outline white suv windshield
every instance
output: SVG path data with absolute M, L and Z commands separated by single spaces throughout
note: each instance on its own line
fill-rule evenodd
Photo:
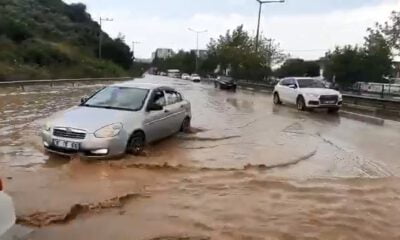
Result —
M 300 88 L 325 88 L 325 86 L 321 81 L 313 79 L 298 79 L 297 81 Z
M 143 106 L 147 95 L 149 90 L 136 88 L 116 87 L 109 87 L 102 90 L 93 96 L 87 101 L 82 106 L 93 107 L 106 108 L 113 109 L 124 110 L 139 111 Z

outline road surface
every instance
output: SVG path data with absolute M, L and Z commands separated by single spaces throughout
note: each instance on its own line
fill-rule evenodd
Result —
M 14 199 L 20 224 L 35 228 L 30 239 L 140 239 L 147 240 L 154 239 L 393 239 L 400 239 L 400 186 L 398 182 L 400 174 L 400 123 L 388 121 L 382 127 L 320 112 L 299 112 L 292 106 L 273 106 L 271 95 L 251 91 L 225 92 L 214 89 L 213 85 L 195 83 L 165 77 L 147 76 L 137 81 L 160 83 L 178 88 L 192 103 L 193 119 L 193 133 L 177 135 L 148 147 L 145 155 L 140 157 L 128 156 L 110 161 L 85 161 L 75 157 L 71 159 L 44 154 L 38 132 L 46 117 L 56 112 L 78 104 L 81 97 L 94 92 L 104 85 L 58 86 L 34 86 L 26 88 L 24 92 L 16 89 L 0 89 L 0 176 L 5 179 L 7 191 Z

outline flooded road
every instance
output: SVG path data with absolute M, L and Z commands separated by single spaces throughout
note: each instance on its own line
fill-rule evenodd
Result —
M 400 175 L 400 123 L 387 121 L 384 126 L 371 125 L 323 112 L 301 113 L 291 106 L 273 106 L 271 95 L 243 90 L 235 93 L 220 91 L 208 84 L 199 84 L 162 77 L 148 76 L 135 81 L 159 83 L 177 88 L 192 104 L 194 134 L 180 134 L 148 147 L 144 157 L 127 156 L 111 161 L 85 161 L 78 158 L 70 159 L 44 154 L 38 133 L 47 116 L 78 104 L 81 97 L 92 93 L 103 86 L 102 84 L 78 86 L 38 86 L 27 88 L 22 92 L 16 89 L 0 89 L 0 176 L 5 179 L 7 190 L 14 199 L 20 223 L 36 228 L 30 239 L 256 239 L 400 239 L 400 186 L 398 182 Z

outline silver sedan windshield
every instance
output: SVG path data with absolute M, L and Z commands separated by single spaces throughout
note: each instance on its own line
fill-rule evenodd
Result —
M 143 106 L 145 102 L 149 90 L 136 88 L 118 87 L 107 87 L 96 94 L 83 104 L 81 106 L 93 107 L 114 109 L 135 111 L 139 111 Z

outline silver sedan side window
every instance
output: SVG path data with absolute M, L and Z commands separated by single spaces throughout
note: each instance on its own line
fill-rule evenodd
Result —
M 182 101 L 182 99 L 179 93 L 178 93 L 174 91 L 168 90 L 170 91 L 166 91 L 166 94 L 168 105 L 171 105 Z
M 160 90 L 156 90 L 154 94 L 153 102 L 161 106 L 166 106 L 166 101 L 164 92 Z

